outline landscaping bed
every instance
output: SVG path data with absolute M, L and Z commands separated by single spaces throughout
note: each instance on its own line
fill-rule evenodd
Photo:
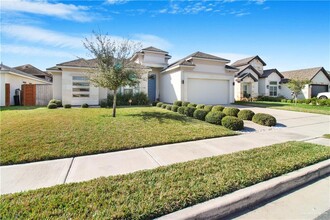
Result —
M 0 216 L 4 219 L 48 219 L 52 218 L 75 219 L 104 219 L 152 219 L 184 208 L 255 184 L 330 158 L 330 148 L 305 142 L 289 142 L 225 155 L 176 164 L 151 170 L 141 171 L 129 174 L 97 179 L 90 181 L 79 183 L 65 184 L 43 189 L 9 195 L 1 196 Z
M 117 118 L 112 118 L 112 109 L 96 108 L 71 108 L 49 109 L 41 108 L 37 109 L 21 108 L 14 110 L 7 108 L 0 113 L 1 119 L 1 152 L 0 157 L 2 165 L 14 164 L 83 155 L 137 148 L 161 144 L 165 144 L 232 135 L 237 134 L 223 127 L 213 125 L 166 110 L 154 107 L 139 107 L 131 108 L 117 108 Z

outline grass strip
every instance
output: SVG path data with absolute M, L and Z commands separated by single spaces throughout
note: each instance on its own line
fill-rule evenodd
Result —
M 330 134 L 324 134 L 323 137 L 326 138 L 330 139 Z
M 330 158 L 330 148 L 325 146 L 302 142 L 287 142 L 266 147 L 225 155 L 176 164 L 151 170 L 137 172 L 130 174 L 97 179 L 81 183 L 66 184 L 27 192 L 1 196 L 0 216 L 4 219 L 52 219 L 56 218 L 67 219 L 149 219 L 161 216 L 181 209 L 252 185 L 315 163 Z

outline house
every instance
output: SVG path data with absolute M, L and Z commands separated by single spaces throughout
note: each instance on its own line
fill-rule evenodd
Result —
M 35 67 L 30 64 L 25 64 L 20 66 L 14 67 L 14 69 L 30 74 L 37 77 L 45 80 L 49 82 L 52 82 L 52 75 L 39 69 Z
M 21 71 L 7 66 L 2 64 L 1 63 L 0 70 L 0 89 L 1 87 L 0 96 L 0 106 L 6 106 L 13 105 L 15 104 L 14 100 L 15 90 L 17 94 L 24 84 L 38 84 L 51 85 L 52 83 L 40 78 L 30 74 Z
M 253 56 L 251 57 L 245 58 L 237 61 L 230 65 L 237 68 L 238 70 L 235 76 L 235 100 L 241 100 L 244 98 L 254 98 L 260 96 L 269 96 L 276 97 L 280 95 L 279 89 L 281 88 L 280 83 L 284 76 L 276 69 L 272 69 L 264 70 L 264 66 L 267 64 L 258 56 Z
M 310 80 L 311 83 L 306 85 L 302 91 L 298 96 L 299 99 L 305 99 L 309 98 L 316 97 L 318 93 L 323 92 L 327 92 L 329 91 L 330 83 L 330 77 L 327 71 L 322 67 L 317 67 L 313 68 L 303 69 L 281 72 L 284 77 L 282 87 L 282 93 L 281 93 L 285 98 L 290 99 L 292 98 L 292 94 L 291 96 L 292 91 L 287 87 L 285 83 L 292 79 Z
M 225 59 L 205 53 L 199 52 L 194 53 L 169 65 L 168 61 L 171 57 L 168 52 L 159 49 L 154 47 L 147 47 L 135 54 L 131 59 L 134 62 L 147 68 L 150 71 L 141 80 L 139 86 L 133 88 L 127 87 L 120 88 L 120 93 L 131 92 L 144 92 L 148 94 L 150 101 L 159 100 L 163 102 L 172 103 L 176 100 L 180 100 L 206 104 L 228 104 L 234 101 L 234 75 L 239 70 L 228 65 L 230 60 Z M 95 61 L 91 60 L 79 59 L 58 64 L 53 67 L 46 70 L 53 75 L 54 98 L 61 99 L 64 104 L 80 105 L 83 103 L 87 103 L 91 105 L 98 105 L 101 99 L 105 99 L 110 91 L 104 88 L 97 88 L 91 84 L 86 76 L 86 72 L 95 65 Z

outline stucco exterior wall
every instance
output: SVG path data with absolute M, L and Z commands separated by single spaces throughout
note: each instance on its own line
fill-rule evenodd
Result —
M 168 103 L 172 103 L 177 100 L 181 100 L 182 99 L 181 80 L 182 73 L 179 69 L 179 71 L 172 71 L 165 73 L 161 73 L 160 76 L 160 91 L 159 95 L 160 101 Z
M 56 99 L 62 100 L 62 73 L 52 73 L 53 75 L 53 98 Z
M 292 92 L 287 86 L 287 84 L 282 84 L 281 87 L 281 95 L 285 97 L 287 99 L 291 99 L 293 98 L 291 94 Z M 306 99 L 310 98 L 310 90 L 309 85 L 306 85 L 302 90 L 302 91 L 298 96 L 297 98 L 300 99 Z
M 316 74 L 318 75 L 315 75 L 311 81 L 312 81 L 312 84 L 318 84 L 329 85 L 330 83 L 329 79 L 326 77 L 322 71 L 320 71 Z
M 4 73 L 0 73 L 0 89 L 1 87 L 0 92 L 0 106 L 5 106 L 5 75 Z
M 261 73 L 263 73 L 263 64 L 257 59 L 253 59 L 250 63 L 255 69 Z
M 277 96 L 281 96 L 282 94 L 282 87 L 280 90 L 279 87 L 281 79 L 281 77 L 277 74 L 274 72 L 267 77 L 268 78 L 263 78 L 259 80 L 259 95 L 262 96 L 269 96 L 269 88 L 266 87 L 269 86 L 271 81 L 276 81 L 277 83 Z
M 155 63 L 157 67 L 157 64 L 162 65 L 166 65 L 166 63 L 165 54 L 154 53 L 145 51 L 144 53 L 144 57 L 142 61 L 142 64 L 149 64 L 151 67 L 155 65 Z
M 266 92 L 266 78 L 260 78 L 258 82 L 258 90 L 259 96 L 265 96 Z
M 193 72 L 205 72 L 209 73 L 224 74 L 226 73 L 225 67 L 225 63 L 221 63 L 214 61 L 202 60 L 194 59 L 194 64 L 196 65 L 194 69 L 193 68 Z

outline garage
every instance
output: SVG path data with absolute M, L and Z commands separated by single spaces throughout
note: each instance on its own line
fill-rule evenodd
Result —
M 194 79 L 190 78 L 188 80 L 187 97 L 190 102 L 198 104 L 228 104 L 229 102 L 229 81 L 227 80 L 205 79 Z
M 312 84 L 311 87 L 311 97 L 316 97 L 318 93 L 324 92 L 328 92 L 328 85 L 322 85 Z

